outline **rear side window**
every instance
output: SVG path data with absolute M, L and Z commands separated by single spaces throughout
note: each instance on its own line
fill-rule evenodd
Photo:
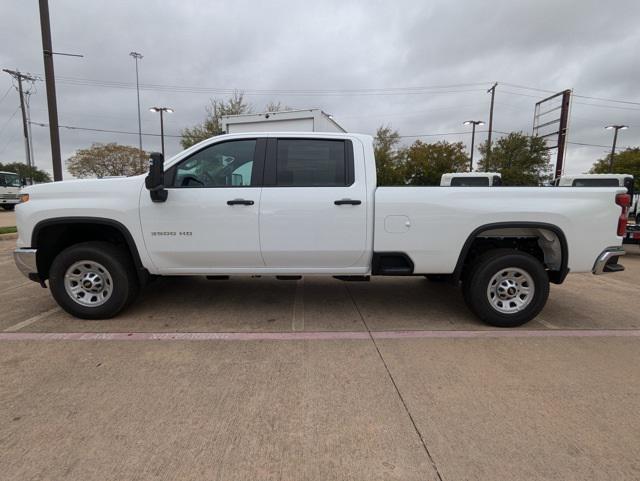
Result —
M 329 187 L 350 185 L 353 181 L 350 181 L 348 155 L 346 142 L 342 140 L 304 139 L 278 139 L 276 153 L 275 185 L 286 187 Z M 353 161 L 351 157 L 351 168 Z
M 573 187 L 619 187 L 619 180 L 612 178 L 599 179 L 595 178 L 585 178 L 583 179 L 575 179 L 572 184 Z
M 489 186 L 489 177 L 454 177 L 451 181 L 451 186 L 476 187 Z

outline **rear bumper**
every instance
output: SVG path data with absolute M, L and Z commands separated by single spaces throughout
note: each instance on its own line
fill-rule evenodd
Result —
M 609 247 L 600 254 L 594 264 L 592 272 L 597 275 L 612 272 L 618 272 L 624 270 L 624 267 L 618 263 L 618 258 L 626 254 L 622 247 Z
M 18 248 L 14 250 L 14 260 L 21 273 L 31 280 L 39 282 L 39 277 L 37 268 L 36 257 L 37 250 L 29 248 Z

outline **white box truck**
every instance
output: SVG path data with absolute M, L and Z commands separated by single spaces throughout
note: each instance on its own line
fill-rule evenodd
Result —
M 274 131 L 285 132 L 313 132 L 346 133 L 345 129 L 341 126 L 328 114 L 319 109 L 307 109 L 305 110 L 295 110 L 224 116 L 222 118 L 222 127 L 226 134 L 233 134 Z

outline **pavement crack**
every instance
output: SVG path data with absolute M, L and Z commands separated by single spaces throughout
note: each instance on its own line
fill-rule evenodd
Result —
M 374 346 L 388 376 L 403 407 L 412 425 L 414 430 L 417 435 L 429 461 L 433 468 L 439 481 L 445 481 L 439 470 L 423 436 L 418 427 L 399 388 L 377 343 L 348 285 L 344 284 L 351 300 Z

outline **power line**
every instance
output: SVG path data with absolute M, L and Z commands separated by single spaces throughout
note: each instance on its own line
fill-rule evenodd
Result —
M 63 128 L 71 130 L 76 130 L 97 132 L 110 133 L 124 134 L 129 135 L 139 135 L 139 132 L 134 132 L 118 130 L 104 129 L 83 127 L 64 125 L 59 125 L 59 128 Z M 50 125 L 48 123 L 38 122 L 31 121 L 30 124 L 35 125 L 41 127 L 47 127 Z M 160 134 L 150 133 L 144 133 L 143 131 L 142 136 L 151 136 L 160 137 Z M 177 135 L 165 134 L 164 133 L 165 137 L 182 138 L 182 135 Z
M 275 95 L 310 96 L 389 95 L 435 94 L 468 92 L 482 90 L 482 86 L 487 86 L 487 82 L 475 82 L 473 83 L 466 83 L 443 85 L 408 87 L 377 88 L 341 89 L 254 89 L 232 88 L 186 86 L 182 85 L 139 84 L 140 90 L 150 90 L 187 93 L 232 94 L 239 91 L 246 95 Z M 85 79 L 70 77 L 56 77 L 57 81 L 62 84 L 127 89 L 135 89 L 135 84 L 127 82 Z
M 0 129 L 0 136 L 4 130 L 10 122 L 15 116 L 20 109 L 20 107 L 17 107 L 13 113 L 3 125 Z
M 574 97 L 605 102 L 620 103 L 640 106 L 640 102 L 636 101 L 623 100 L 619 99 L 606 98 L 594 96 L 590 96 L 576 93 L 573 94 Z M 553 90 L 543 89 L 504 82 L 501 82 L 505 85 L 515 88 L 542 92 L 547 93 L 556 93 Z
M 11 85 L 7 90 L 0 100 L 0 104 L 6 98 L 13 87 L 13 85 Z
M 612 147 L 609 145 L 604 145 L 587 143 L 577 142 L 566 142 L 569 144 L 583 146 L 596 147 L 609 149 Z M 625 150 L 633 147 L 621 147 L 617 146 L 614 150 Z

